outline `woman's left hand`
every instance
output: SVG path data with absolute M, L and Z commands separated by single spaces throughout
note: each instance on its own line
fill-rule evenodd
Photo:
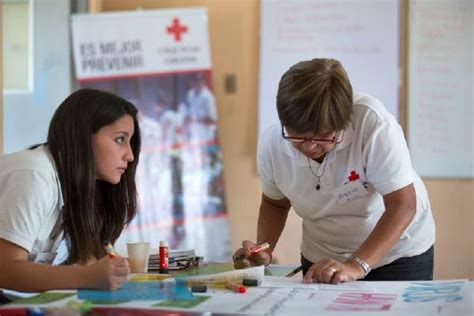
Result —
M 313 264 L 306 273 L 303 278 L 303 283 L 325 283 L 338 284 L 342 282 L 353 281 L 357 280 L 364 277 L 364 272 L 362 268 L 356 263 L 349 259 L 346 263 L 342 263 L 332 259 L 325 258 Z

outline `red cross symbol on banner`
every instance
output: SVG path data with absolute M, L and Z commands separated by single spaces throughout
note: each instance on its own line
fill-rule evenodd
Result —
M 351 180 L 351 182 L 356 180 L 360 178 L 358 174 L 357 174 L 354 169 L 353 172 L 352 170 L 349 177 L 348 178 L 350 182 Z
M 179 42 L 181 39 L 181 35 L 182 33 L 186 33 L 188 29 L 186 25 L 180 24 L 180 22 L 178 18 L 173 18 L 172 25 L 168 27 L 167 28 L 167 33 L 172 34 L 174 35 L 175 39 L 175 40 Z

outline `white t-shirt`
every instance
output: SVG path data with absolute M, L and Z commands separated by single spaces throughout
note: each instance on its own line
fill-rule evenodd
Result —
M 63 201 L 60 184 L 52 157 L 46 146 L 40 146 L 33 150 L 27 150 L 3 156 L 0 161 L 0 238 L 4 239 L 23 248 L 29 252 L 28 260 L 46 263 L 51 263 L 62 239 L 63 235 L 61 227 L 62 222 L 61 211 Z
M 349 126 L 345 129 L 342 143 L 336 144 L 333 150 L 326 154 L 324 161 L 320 164 L 308 158 L 281 137 L 281 125 L 274 125 L 264 132 L 259 139 L 257 161 L 263 193 L 270 198 L 276 200 L 288 198 L 297 214 L 303 218 L 303 233 L 301 252 L 309 260 L 314 262 L 327 257 L 343 262 L 364 242 L 385 210 L 382 196 L 414 183 L 417 197 L 417 209 L 415 217 L 395 245 L 373 268 L 385 265 L 397 259 L 421 254 L 431 247 L 435 240 L 435 226 L 426 189 L 423 183 L 412 167 L 410 157 L 402 129 L 394 118 L 377 99 L 365 94 L 354 94 L 354 109 Z M 316 190 L 317 178 L 310 170 L 309 162 L 316 176 L 320 176 L 320 190 Z

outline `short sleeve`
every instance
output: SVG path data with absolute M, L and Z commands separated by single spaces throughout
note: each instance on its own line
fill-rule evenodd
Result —
M 414 182 L 414 177 L 410 156 L 404 135 L 400 126 L 393 117 L 380 118 L 373 113 L 370 113 L 365 126 L 367 136 L 363 150 L 363 155 L 366 166 L 366 171 L 368 179 L 379 193 L 383 195 L 393 192 L 406 186 Z
M 54 208 L 54 191 L 51 187 L 51 181 L 47 181 L 40 172 L 31 170 L 19 170 L 3 175 L 0 179 L 0 237 L 25 249 L 30 252 L 41 230 L 43 222 L 48 215 Z
M 257 157 L 257 166 L 259 174 L 261 185 L 262 190 L 265 195 L 271 199 L 276 200 L 282 200 L 286 196 L 281 192 L 276 183 L 274 177 L 274 168 L 279 167 L 274 165 L 274 161 L 271 152 L 272 148 L 276 148 L 275 143 L 272 147 L 271 138 L 271 134 L 268 130 L 260 136 L 258 144 Z

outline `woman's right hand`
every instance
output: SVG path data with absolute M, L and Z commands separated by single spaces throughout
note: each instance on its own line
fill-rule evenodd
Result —
M 91 288 L 109 290 L 114 290 L 120 288 L 127 280 L 130 270 L 127 258 L 119 257 L 111 258 L 106 256 L 95 263 L 85 267 L 87 275 L 88 285 L 87 287 Z
M 252 249 L 257 246 L 257 244 L 247 240 L 242 241 L 242 248 L 239 248 L 234 254 L 232 258 L 233 259 L 234 267 L 237 269 L 250 268 L 248 267 L 263 265 L 269 265 L 271 262 L 271 254 L 267 251 L 261 251 L 257 253 L 251 254 Z

